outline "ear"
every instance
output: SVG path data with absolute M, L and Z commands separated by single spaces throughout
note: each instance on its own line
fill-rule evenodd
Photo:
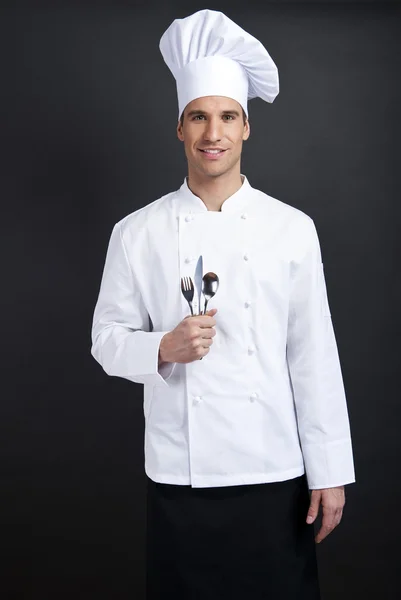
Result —
M 250 135 L 250 124 L 248 119 L 247 119 L 244 125 L 243 140 L 244 141 L 248 140 L 248 139 Z
M 183 129 L 181 123 L 181 121 L 179 121 L 177 127 L 177 136 L 179 140 L 183 142 L 184 140 Z

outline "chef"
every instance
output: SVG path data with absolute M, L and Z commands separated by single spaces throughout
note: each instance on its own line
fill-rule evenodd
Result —
M 147 569 L 148 598 L 283 600 L 319 599 L 315 543 L 324 539 L 340 522 L 345 501 L 344 486 L 355 481 L 350 429 L 340 364 L 328 300 L 319 241 L 313 220 L 301 211 L 254 188 L 240 169 L 242 145 L 250 136 L 247 101 L 255 96 L 272 103 L 279 90 L 277 67 L 262 44 L 219 11 L 202 10 L 186 18 L 175 20 L 160 39 L 161 54 L 176 79 L 179 104 L 177 134 L 183 144 L 188 164 L 188 175 L 179 189 L 124 217 L 112 230 L 93 321 L 92 354 L 107 374 L 144 384 L 145 465 L 148 487 Z M 215 282 L 206 312 L 202 291 L 211 273 Z M 313 524 L 322 507 L 322 525 L 315 538 Z M 193 288 L 192 313 L 187 299 Z M 204 280 L 198 278 L 200 263 Z

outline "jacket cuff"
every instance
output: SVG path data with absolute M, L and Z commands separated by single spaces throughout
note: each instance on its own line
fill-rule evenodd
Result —
M 309 489 L 324 489 L 349 484 L 355 482 L 355 475 L 353 459 L 351 438 L 323 444 L 303 445 L 302 450 Z
M 168 331 L 158 332 L 135 332 L 141 337 L 140 341 L 135 340 L 136 348 L 140 348 L 140 352 L 136 354 L 136 371 L 141 374 L 135 380 L 146 385 L 155 386 L 168 387 L 168 381 L 172 375 L 176 367 L 176 363 L 164 363 L 159 368 L 159 349 L 161 340 Z
M 164 363 L 158 368 L 158 372 L 160 375 L 164 380 L 164 381 L 168 381 L 172 374 L 176 366 L 176 363 Z

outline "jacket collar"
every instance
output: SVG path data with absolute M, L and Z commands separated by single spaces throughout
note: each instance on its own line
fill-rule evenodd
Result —
M 198 213 L 203 212 L 209 212 L 204 202 L 189 189 L 186 177 L 178 192 L 178 203 L 180 212 Z M 245 175 L 241 175 L 243 182 L 240 189 L 224 201 L 221 208 L 221 212 L 229 213 L 233 213 L 244 209 L 249 201 L 250 193 L 252 189 Z

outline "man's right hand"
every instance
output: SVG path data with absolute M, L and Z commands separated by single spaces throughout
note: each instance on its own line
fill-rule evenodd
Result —
M 199 359 L 209 353 L 216 331 L 213 327 L 217 324 L 213 316 L 217 313 L 217 309 L 210 309 L 205 315 L 187 316 L 179 323 L 175 329 L 164 335 L 161 341 L 159 349 L 159 365 L 166 362 L 173 363 L 189 363 Z

